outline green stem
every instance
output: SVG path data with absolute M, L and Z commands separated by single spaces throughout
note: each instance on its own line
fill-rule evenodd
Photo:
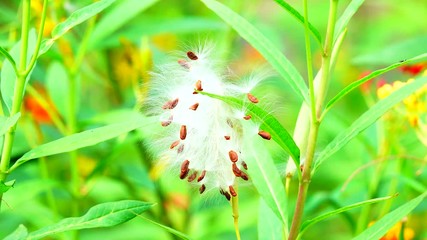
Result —
M 312 58 L 310 42 L 310 32 L 308 18 L 308 7 L 307 0 L 303 0 L 304 10 L 304 16 L 305 22 L 304 20 L 305 32 L 305 44 L 306 54 L 307 74 L 309 86 L 310 103 L 311 109 L 312 122 L 316 122 L 316 110 L 315 101 L 314 86 L 314 82 L 312 66 Z
M 19 70 L 20 74 L 18 76 L 15 84 L 12 108 L 10 116 L 12 116 L 19 112 L 21 108 L 24 90 L 27 75 L 25 74 L 26 68 L 27 59 L 28 41 L 29 28 L 30 16 L 30 0 L 24 0 L 23 3 L 22 26 L 21 33 L 21 44 L 20 61 Z M 10 160 L 14 138 L 17 124 L 13 125 L 15 126 L 10 127 L 5 137 L 4 141 L 2 154 L 0 162 L 0 181 L 4 182 L 7 176 L 9 168 Z M 3 193 L 0 193 L 0 208 L 1 206 Z
M 322 57 L 322 63 L 320 85 L 316 102 L 316 107 L 311 109 L 317 111 L 311 114 L 316 114 L 316 118 L 311 121 L 310 130 L 308 138 L 306 157 L 303 167 L 302 176 L 299 183 L 299 187 L 296 205 L 288 240 L 295 240 L 298 236 L 303 216 L 305 203 L 307 196 L 308 189 L 311 179 L 311 169 L 312 167 L 320 123 L 319 119 L 322 114 L 322 107 L 326 93 L 329 77 L 331 62 L 332 45 L 337 11 L 338 0 L 330 0 L 330 6 L 327 31 L 325 40 L 324 53 Z
M 239 240 L 241 239 L 240 235 L 239 226 L 239 216 L 238 199 L 238 194 L 236 197 L 232 197 L 231 202 L 233 219 L 234 221 L 234 225 L 236 237 L 237 240 Z M 238 192 L 237 185 L 236 183 L 234 186 L 235 191 Z

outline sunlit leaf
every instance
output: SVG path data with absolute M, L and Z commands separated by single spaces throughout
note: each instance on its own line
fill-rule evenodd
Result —
M 22 164 L 32 159 L 38 158 L 71 151 L 81 148 L 93 145 L 107 140 L 141 127 L 151 124 L 147 119 L 142 117 L 139 119 L 121 123 L 113 124 L 89 130 L 64 137 L 59 139 L 39 146 L 34 148 L 25 154 L 11 167 L 11 171 L 15 169 Z
M 338 20 L 336 24 L 335 30 L 334 33 L 334 40 L 336 40 L 341 33 L 347 26 L 350 20 L 358 10 L 365 0 L 352 0 L 345 10 L 344 12 Z
M 15 72 L 16 75 L 18 71 L 17 68 L 15 61 L 12 56 L 11 56 L 7 50 L 2 47 L 0 47 L 0 53 L 9 61 L 13 68 Z
M 248 104 L 241 100 L 237 98 L 226 96 L 220 96 L 215 94 L 204 92 L 199 92 L 199 93 L 225 102 L 234 107 L 238 109 L 245 109 L 247 113 L 252 116 L 255 120 L 261 123 L 260 128 L 261 129 L 270 133 L 271 135 L 271 139 L 273 140 L 284 150 L 291 156 L 297 166 L 299 166 L 300 156 L 300 151 L 298 147 L 288 132 L 280 123 L 276 118 L 259 107 L 254 104 Z
M 283 224 L 276 214 L 269 208 L 263 199 L 260 199 L 259 207 L 258 224 L 257 231 L 258 229 L 258 239 L 281 240 L 283 239 Z
M 159 0 L 128 0 L 126 1 L 119 1 L 115 4 L 111 10 L 106 13 L 96 25 L 92 34 L 91 38 L 89 42 L 89 47 L 92 47 L 102 41 L 110 35 L 119 29 L 130 20 L 140 13 L 154 4 Z
M 406 216 L 416 207 L 420 204 L 423 199 L 427 196 L 427 191 L 419 196 L 404 204 L 399 207 L 393 211 L 385 215 L 384 217 L 377 221 L 371 226 L 364 231 L 352 240 L 374 240 L 379 239 L 383 236 L 396 224 L 400 221 Z
M 331 141 L 326 147 L 319 155 L 315 163 L 314 171 L 327 159 L 336 152 L 344 146 L 352 139 L 376 121 L 396 104 L 398 103 L 413 93 L 427 83 L 427 77 L 421 77 L 397 90 L 385 99 L 381 100 L 374 105 L 360 117 L 348 128 L 342 132 Z
M 19 111 L 18 113 L 10 117 L 0 117 L 0 137 L 4 135 L 9 129 L 11 127 L 15 125 L 19 118 L 20 118 L 21 114 Z
M 123 223 L 132 219 L 155 205 L 155 204 L 132 200 L 123 200 L 115 202 L 102 203 L 90 208 L 86 214 L 80 217 L 67 218 L 62 220 L 56 224 L 45 227 L 29 234 L 28 239 L 38 239 L 55 234 L 67 231 L 90 228 L 109 227 Z
M 397 196 L 398 195 L 394 195 L 392 196 L 384 197 L 372 199 L 360 202 L 346 206 L 334 210 L 320 215 L 304 222 L 301 227 L 300 234 L 301 235 L 311 226 L 315 224 L 328 218 L 347 211 L 351 210 L 355 208 L 380 202 L 388 200 Z
M 184 240 L 190 239 L 189 237 L 181 232 L 178 231 L 174 229 L 159 223 L 147 218 L 142 217 L 146 220 L 162 228 L 178 237 L 182 239 L 186 239 Z
M 28 230 L 27 229 L 24 225 L 20 224 L 15 231 L 14 231 L 3 239 L 4 240 L 23 240 L 27 239 L 28 234 Z
M 274 44 L 249 22 L 224 5 L 214 0 L 201 0 L 205 5 L 213 11 L 239 33 L 239 35 L 247 41 L 264 56 L 266 60 L 270 63 L 297 94 L 297 96 L 301 97 L 304 101 L 308 102 L 308 88 L 300 74 L 294 66 L 277 48 Z
M 1 194 L 7 191 L 14 186 L 15 182 L 15 180 L 10 180 L 12 181 L 9 181 L 5 183 L 1 181 L 0 182 L 0 194 Z

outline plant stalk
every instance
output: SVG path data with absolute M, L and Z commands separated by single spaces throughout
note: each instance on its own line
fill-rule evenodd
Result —
M 236 237 L 237 240 L 239 240 L 241 239 L 240 235 L 239 226 L 239 217 L 238 200 L 238 194 L 236 197 L 232 197 L 231 199 L 232 213 L 234 221 L 234 225 Z M 236 183 L 234 186 L 236 193 L 238 192 L 237 185 Z

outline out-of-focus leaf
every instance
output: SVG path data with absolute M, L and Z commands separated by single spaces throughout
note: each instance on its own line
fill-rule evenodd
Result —
M 258 222 L 258 239 L 281 240 L 283 239 L 283 224 L 281 221 L 273 211 L 267 205 L 263 199 L 260 199 L 259 207 Z
M 15 61 L 11 55 L 2 47 L 0 47 L 0 53 L 5 56 L 8 61 L 9 61 L 13 68 L 16 74 L 17 73 L 18 73 L 17 67 Z
M 352 0 L 345 10 L 344 12 L 338 20 L 334 31 L 334 39 L 335 41 L 338 37 L 344 30 L 347 26 L 350 20 L 364 2 L 366 0 Z
M 427 53 L 425 53 L 409 59 L 405 61 L 396 63 L 389 66 L 372 72 L 368 75 L 348 85 L 329 101 L 326 106 L 326 111 L 332 107 L 335 103 L 345 96 L 350 92 L 369 80 L 382 74 L 394 69 L 403 65 L 414 63 L 421 61 L 426 61 L 427 59 Z
M 1 181 L 0 182 L 0 194 L 5 192 L 7 191 L 14 186 L 15 180 L 10 180 L 12 181 L 9 181 L 5 183 Z
M 189 240 L 187 239 L 191 239 L 188 236 L 183 233 L 178 231 L 174 229 L 159 223 L 147 218 L 143 218 L 146 220 L 162 228 L 178 237 L 182 239 Z
M 125 1 L 119 1 L 115 4 L 111 10 L 105 13 L 105 14 L 95 27 L 91 37 L 88 44 L 90 48 L 102 41 L 114 32 L 121 28 L 126 23 L 137 15 L 157 2 L 159 0 L 129 0 Z
M 290 5 L 284 0 L 273 0 L 281 6 L 301 23 L 302 23 L 304 27 L 305 20 L 304 17 L 294 8 Z M 321 38 L 320 34 L 316 28 L 309 22 L 309 29 L 319 44 L 321 45 Z
M 341 208 L 325 213 L 314 218 L 306 221 L 302 224 L 299 237 L 300 236 L 311 226 L 325 219 L 336 215 L 353 209 L 359 207 L 366 205 L 372 204 L 388 200 L 397 196 L 398 195 L 392 195 L 394 196 L 390 196 L 372 199 L 345 206 Z
M 11 112 L 12 105 L 14 93 L 15 85 L 17 77 L 14 69 L 12 65 L 9 61 L 3 63 L 1 71 L 1 96 L 3 101 L 6 106 L 9 113 Z M 27 56 L 27 64 L 28 64 L 34 51 L 36 43 L 36 33 L 34 29 L 29 31 L 28 39 Z M 9 53 L 11 57 L 16 61 L 14 62 L 20 62 L 20 55 L 21 41 L 18 41 L 12 48 Z M 26 80 L 27 82 L 31 74 L 29 74 Z
M 352 240 L 374 240 L 379 239 L 383 236 L 396 224 L 400 221 L 407 215 L 416 207 L 420 204 L 423 199 L 427 196 L 427 191 L 419 196 L 404 204 L 398 208 L 391 212 L 386 215 L 364 231 Z
M 199 92 L 200 94 L 208 96 L 225 102 L 234 107 L 238 109 L 245 109 L 249 115 L 261 123 L 261 129 L 270 133 L 273 140 L 284 150 L 291 156 L 297 166 L 299 166 L 300 158 L 300 151 L 298 147 L 288 132 L 278 121 L 275 117 L 270 114 L 266 112 L 255 104 L 245 102 L 237 98 L 226 96 L 220 96 L 215 94 L 204 92 Z
M 148 125 L 150 122 L 145 118 L 142 117 L 139 119 L 121 123 L 113 124 L 89 130 L 64 137 L 59 139 L 39 146 L 34 148 L 25 154 L 11 167 L 10 171 L 12 171 L 22 164 L 32 159 L 38 158 L 71 151 L 81 148 L 93 145 L 107 140 L 141 127 Z
M 74 27 L 85 21 L 99 13 L 112 4 L 116 0 L 100 0 L 82 8 L 77 10 L 70 15 L 66 20 L 56 25 L 52 31 L 52 38 L 43 40 L 39 52 L 39 56 L 43 54 L 48 51 L 55 41 L 63 35 L 68 31 Z
M 427 53 L 427 44 L 425 44 L 427 41 L 427 37 L 426 35 L 404 41 L 401 41 L 395 44 L 391 44 L 384 48 L 380 50 L 366 54 L 365 54 L 356 57 L 351 61 L 355 64 L 384 65 L 388 65 L 411 58 L 411 57 Z
M 224 5 L 214 0 L 201 0 L 205 5 L 213 11 L 239 33 L 239 35 L 247 41 L 264 56 L 266 60 L 270 63 L 297 94 L 297 96 L 301 97 L 304 101 L 309 102 L 308 97 L 308 88 L 300 74 L 294 66 L 276 47 L 276 46 L 248 21 L 240 16 Z
M 427 83 L 427 77 L 421 77 L 412 82 L 407 84 L 394 92 L 389 96 L 382 100 L 378 102 L 374 105 L 360 117 L 355 121 L 354 121 L 352 125 L 337 136 L 326 147 L 319 155 L 314 165 L 314 171 L 327 159 L 333 154 L 344 146 L 352 139 L 372 124 L 395 105 L 413 93 Z
M 20 118 L 21 114 L 19 111 L 18 113 L 10 117 L 1 117 L 0 115 L 0 137 L 4 135 L 8 130 L 11 127 L 15 125 L 19 118 Z
M 66 218 L 54 225 L 45 227 L 29 234 L 28 239 L 38 239 L 58 233 L 73 230 L 92 228 L 107 227 L 114 226 L 130 220 L 154 206 L 155 204 L 132 200 L 122 200 L 122 201 L 103 203 L 97 205 L 93 207 L 84 215 L 80 217 Z
M 69 110 L 69 106 L 66 95 L 67 97 L 69 94 L 69 83 L 67 71 L 63 65 L 55 61 L 50 64 L 47 70 L 46 77 L 46 87 L 49 95 L 58 111 L 64 119 L 68 119 Z
M 248 153 L 244 159 L 247 163 L 249 176 L 258 191 L 268 206 L 281 222 L 287 230 L 288 223 L 287 216 L 287 210 L 286 208 L 287 204 L 284 187 L 282 183 L 280 175 L 276 168 L 268 150 L 265 147 L 264 140 L 257 136 L 253 136 L 252 138 L 246 138 L 244 145 L 247 149 Z
M 10 234 L 3 239 L 5 240 L 23 240 L 27 239 L 28 233 L 28 232 L 27 228 L 23 225 L 19 225 L 17 229 Z

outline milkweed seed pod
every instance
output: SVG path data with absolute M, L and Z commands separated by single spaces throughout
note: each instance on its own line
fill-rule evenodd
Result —
M 198 185 L 200 194 L 216 188 L 227 200 L 238 195 L 234 187 L 236 179 L 249 180 L 247 172 L 248 166 L 244 161 L 244 155 L 242 147 L 242 138 L 245 134 L 242 129 L 240 121 L 252 121 L 250 115 L 241 110 L 236 110 L 222 101 L 199 94 L 203 91 L 219 95 L 241 96 L 248 104 L 257 104 L 260 100 L 249 91 L 263 78 L 259 77 L 253 77 L 244 82 L 243 86 L 239 86 L 229 81 L 218 61 L 214 60 L 211 55 L 214 48 L 206 46 L 182 52 L 179 57 L 170 63 L 157 67 L 157 71 L 152 73 L 153 77 L 148 103 L 150 111 L 160 117 L 159 121 L 164 130 L 158 134 L 158 143 L 163 149 L 160 157 L 173 169 L 177 169 L 176 174 L 179 178 Z M 271 138 L 270 133 L 259 130 L 259 136 L 267 140 Z

